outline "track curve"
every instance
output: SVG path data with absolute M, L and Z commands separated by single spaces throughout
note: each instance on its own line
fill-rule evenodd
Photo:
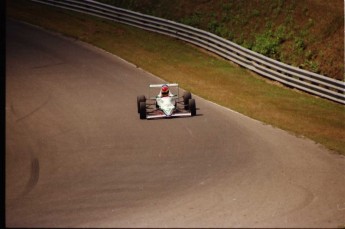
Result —
M 6 227 L 245 227 L 336 227 L 345 225 L 345 164 L 344 157 L 332 154 L 314 143 L 261 123 L 197 97 L 198 117 L 148 121 L 139 119 L 136 108 L 136 96 L 145 93 L 148 84 L 163 82 L 148 73 L 112 55 L 88 45 L 8 19 L 6 25 Z

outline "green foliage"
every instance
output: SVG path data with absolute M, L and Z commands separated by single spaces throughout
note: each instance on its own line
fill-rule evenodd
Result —
M 309 29 L 314 26 L 314 20 L 311 18 L 309 18 L 306 26 L 306 29 Z
M 297 2 L 296 0 L 290 0 L 287 7 L 288 12 L 293 13 L 296 8 Z
M 222 20 L 221 18 L 222 23 L 226 23 L 230 21 L 231 18 L 229 13 L 222 13 Z
M 279 43 L 283 43 L 287 38 L 286 27 L 282 25 L 281 25 L 277 27 L 275 31 L 275 35 L 274 33 L 275 37 L 279 40 Z
M 278 44 L 279 44 L 277 39 L 276 39 L 272 36 L 273 34 L 271 30 L 257 36 L 256 37 L 255 43 L 253 47 L 253 51 L 266 55 L 271 56 L 276 54 L 277 52 Z
M 257 36 L 256 36 L 255 42 L 252 48 L 253 51 L 260 53 L 264 55 L 272 57 L 276 57 L 278 53 L 278 51 L 280 44 L 284 42 L 286 39 L 286 30 L 285 26 L 281 25 L 274 31 L 270 29 L 271 25 L 269 22 L 266 27 L 266 28 L 270 28 L 268 29 L 261 34 Z
M 272 4 L 272 6 L 271 6 L 273 11 L 273 15 L 276 17 L 281 13 L 283 4 L 284 2 L 283 0 L 280 0 L 276 1 L 272 1 L 277 3 L 277 5 Z
M 215 34 L 227 39 L 229 39 L 233 36 L 232 34 L 225 25 L 221 24 L 223 25 L 221 25 L 216 28 Z
M 318 73 L 320 72 L 319 65 L 317 62 L 309 60 L 307 60 L 306 63 L 307 67 L 311 69 L 313 72 Z
M 181 19 L 181 23 L 192 26 L 193 27 L 199 27 L 201 22 L 201 16 L 202 16 L 200 12 L 197 11 L 195 12 L 190 16 L 185 17 Z
M 223 11 L 227 13 L 230 12 L 232 6 L 232 2 L 230 1 L 228 1 L 224 3 L 223 2 L 222 7 Z
M 284 21 L 284 22 L 287 26 L 291 26 L 295 23 L 294 22 L 293 18 L 291 14 L 287 15 Z
M 243 47 L 248 49 L 252 49 L 253 45 L 253 43 L 249 41 L 245 40 L 244 40 L 242 44 Z
M 219 36 L 229 40 L 232 40 L 234 36 L 233 35 L 233 34 L 224 23 L 219 23 L 216 19 L 212 19 L 208 24 L 207 28 L 209 32 L 213 33 Z
M 256 17 L 260 16 L 260 12 L 256 9 L 254 9 L 253 11 L 252 9 L 251 15 L 252 17 Z
M 234 42 L 240 45 L 242 45 L 244 42 L 243 33 L 241 33 L 240 36 L 235 39 Z
M 310 2 L 306 3 L 296 0 L 260 0 L 248 2 L 241 0 L 229 0 L 218 3 L 209 0 L 191 1 L 181 4 L 187 1 L 173 0 L 158 0 L 154 1 L 136 0 L 97 0 L 97 1 L 175 21 L 208 31 L 245 47 L 253 50 L 280 61 L 297 66 L 303 65 L 307 70 L 312 71 L 311 67 L 314 69 L 320 68 L 325 69 L 330 69 L 337 68 L 333 65 L 327 65 L 325 60 L 322 61 L 323 64 L 318 67 L 313 63 L 306 63 L 306 61 L 316 60 L 315 56 L 318 55 L 318 59 L 325 59 L 320 57 L 320 50 L 316 49 L 314 44 L 331 37 L 339 30 L 343 30 L 344 24 L 344 16 L 335 11 L 331 13 L 319 12 L 320 18 L 315 17 L 313 12 L 314 8 L 314 3 Z M 343 67 L 339 76 L 331 76 L 334 78 L 341 78 L 344 71 Z M 331 49 L 338 50 L 342 49 L 340 45 L 339 48 L 329 47 Z M 329 24 L 324 27 L 322 21 L 326 22 Z M 307 51 L 307 48 L 312 49 L 313 53 Z M 276 27 L 277 23 L 281 23 L 279 27 Z M 342 55 L 337 52 L 333 55 Z
M 302 11 L 303 11 L 304 16 L 309 16 L 309 10 L 307 6 L 304 6 Z
M 217 20 L 213 18 L 208 24 L 207 27 L 208 31 L 210 31 L 212 33 L 216 33 L 217 28 L 220 26 Z
M 302 53 L 302 52 L 305 48 L 305 44 L 303 38 L 299 37 L 295 37 L 294 42 L 294 48 L 298 53 Z

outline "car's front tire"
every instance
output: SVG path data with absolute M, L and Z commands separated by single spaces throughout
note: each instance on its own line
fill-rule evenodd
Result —
M 195 116 L 196 114 L 196 107 L 195 100 L 193 99 L 189 99 L 189 109 L 191 113 L 192 116 Z
M 183 93 L 183 100 L 185 109 L 188 110 L 189 108 L 189 100 L 192 99 L 192 96 L 190 92 L 186 91 Z
M 137 108 L 139 114 L 140 112 L 140 102 L 146 102 L 146 97 L 143 95 L 139 95 L 141 96 L 137 96 Z
M 146 102 L 144 101 L 145 102 L 140 102 L 139 107 L 140 120 L 141 119 L 146 119 Z

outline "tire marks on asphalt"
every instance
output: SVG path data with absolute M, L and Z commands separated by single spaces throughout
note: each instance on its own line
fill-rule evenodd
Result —
M 27 114 L 23 116 L 16 120 L 17 123 L 29 117 L 41 109 L 46 106 L 51 99 L 50 96 L 46 101 L 33 110 Z M 13 111 L 13 108 L 12 109 Z
M 31 163 L 30 176 L 25 188 L 22 195 L 24 196 L 31 192 L 36 185 L 37 185 L 39 178 L 40 168 L 40 164 L 38 159 L 37 158 L 33 158 L 31 161 Z

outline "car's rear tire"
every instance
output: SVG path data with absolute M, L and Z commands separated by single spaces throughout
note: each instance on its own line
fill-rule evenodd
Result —
M 191 113 L 192 116 L 195 116 L 196 114 L 196 107 L 195 100 L 193 99 L 189 99 L 189 109 Z
M 143 95 L 139 95 L 141 96 L 137 96 L 137 108 L 139 114 L 140 112 L 140 102 L 146 102 L 146 97 Z
M 140 102 L 139 107 L 140 120 L 141 119 L 146 119 L 146 102 L 144 101 L 145 102 Z
M 185 109 L 188 110 L 189 108 L 189 100 L 192 99 L 192 96 L 190 92 L 186 91 L 183 93 L 183 100 Z

